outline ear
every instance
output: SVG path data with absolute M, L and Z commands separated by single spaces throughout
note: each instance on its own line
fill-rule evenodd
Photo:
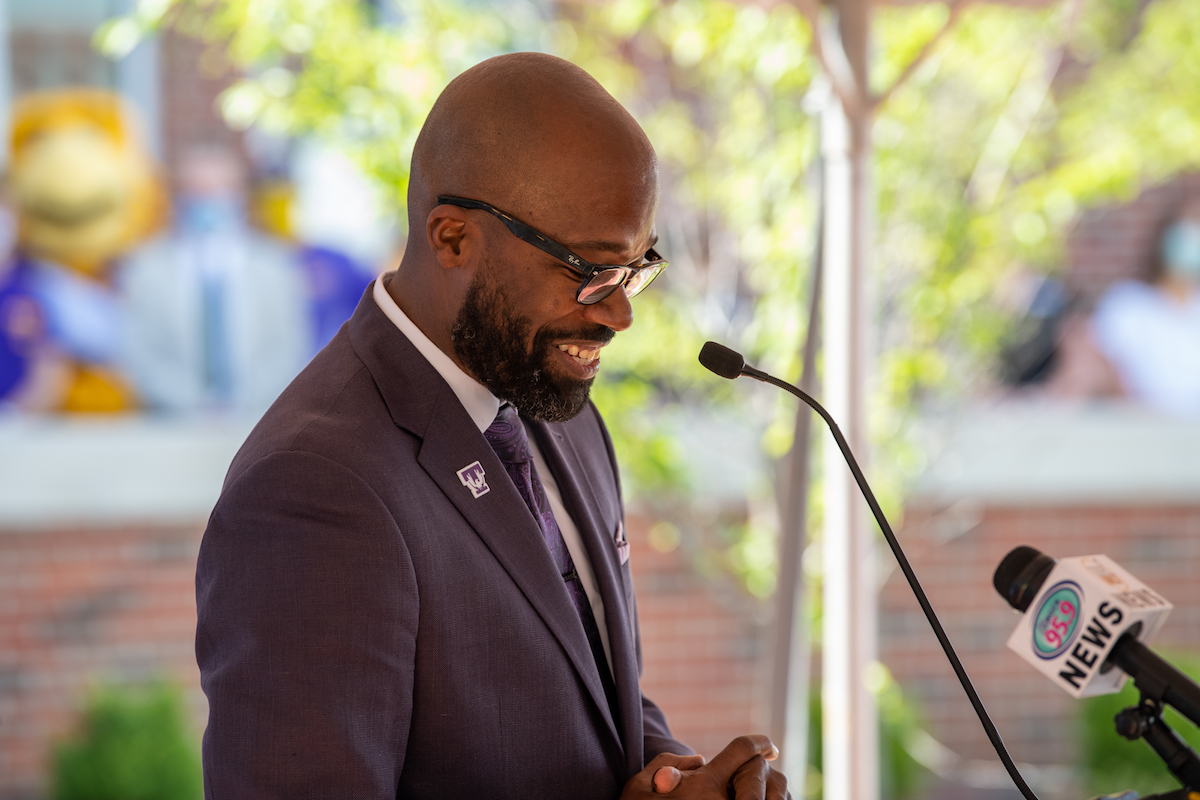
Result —
M 435 207 L 428 216 L 426 232 L 428 245 L 442 267 L 448 269 L 460 266 L 466 261 L 463 245 L 468 236 L 468 223 L 463 209 L 449 205 L 443 204 Z

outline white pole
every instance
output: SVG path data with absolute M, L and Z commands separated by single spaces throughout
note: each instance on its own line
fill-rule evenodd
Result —
M 863 679 L 876 656 L 875 575 L 871 530 L 867 527 L 863 502 L 833 438 L 826 435 L 824 453 L 824 581 L 822 633 L 823 780 L 825 800 L 879 800 L 878 725 L 874 700 Z M 822 117 L 826 187 L 825 270 L 823 300 L 823 400 L 861 462 L 865 460 L 863 377 L 865 370 L 867 320 L 863 295 L 867 246 L 867 180 L 869 112 L 861 103 L 850 109 L 832 102 Z M 863 97 L 865 84 L 867 5 L 851 0 L 840 2 L 839 37 Z

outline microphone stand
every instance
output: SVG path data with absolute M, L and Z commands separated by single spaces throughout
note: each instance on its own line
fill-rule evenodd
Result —
M 1200 725 L 1200 687 L 1136 639 L 1140 629 L 1140 623 L 1124 634 L 1106 661 L 1105 667 L 1117 666 L 1131 676 L 1140 694 L 1138 705 L 1123 709 L 1114 719 L 1117 733 L 1130 740 L 1144 739 L 1184 787 L 1178 790 L 1148 797 L 1143 800 L 1186 800 L 1200 785 L 1200 757 L 1162 718 L 1165 703 L 1171 705 L 1195 724 Z
M 1191 787 L 1200 786 L 1200 759 L 1195 752 L 1162 718 L 1163 702 L 1142 690 L 1139 705 L 1125 708 L 1115 716 L 1116 733 L 1132 741 L 1142 737 L 1164 762 L 1169 770 L 1183 785 L 1181 789 L 1166 793 L 1149 796 L 1142 800 L 1185 800 L 1194 792 Z

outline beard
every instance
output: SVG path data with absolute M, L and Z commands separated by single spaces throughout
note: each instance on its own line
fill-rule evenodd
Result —
M 494 271 L 491 264 L 487 264 L 475 276 L 454 322 L 451 333 L 454 352 L 463 366 L 496 397 L 513 405 L 523 416 L 548 422 L 564 422 L 578 415 L 588 400 L 593 379 L 580 380 L 552 374 L 551 367 L 555 340 L 574 339 L 607 342 L 615 336 L 615 330 L 599 325 L 568 329 L 540 328 L 534 336 L 530 350 L 524 349 L 532 324 L 529 318 L 518 313 L 501 288 L 485 278 Z

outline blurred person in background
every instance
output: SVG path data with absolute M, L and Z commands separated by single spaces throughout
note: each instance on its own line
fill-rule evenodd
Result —
M 307 307 L 305 278 L 294 251 L 283 242 L 255 230 L 247 223 L 247 173 L 240 157 L 228 148 L 206 145 L 193 147 L 181 159 L 174 229 L 129 255 L 119 281 L 127 310 L 125 361 L 131 377 L 147 408 L 170 412 L 219 411 L 256 415 L 265 410 L 311 355 L 312 332 Z
M 394 228 L 378 190 L 346 156 L 315 141 L 302 140 L 289 147 L 285 176 L 260 181 L 254 188 L 254 220 L 265 230 L 296 245 L 307 283 L 310 320 L 313 334 L 312 355 L 325 346 L 351 315 L 373 277 L 387 269 L 387 263 L 394 255 Z
M 119 371 L 119 355 L 123 334 L 123 312 L 112 282 L 115 263 L 124 252 L 154 232 L 164 218 L 166 201 L 159 174 L 138 134 L 131 111 L 116 94 L 105 90 L 76 88 L 34 93 L 19 98 L 13 108 L 11 165 L 6 180 L 7 195 L 17 219 L 17 257 L 7 270 L 9 296 L 5 336 L 9 349 L 9 392 L 22 383 L 23 407 L 81 413 L 121 412 L 137 406 L 136 395 Z
M 1087 309 L 1054 278 L 1043 278 L 1000 356 L 1000 376 L 1021 395 L 1071 401 L 1127 399 L 1151 409 L 1177 417 L 1200 417 L 1200 203 L 1190 202 L 1170 215 L 1155 238 L 1156 246 L 1147 280 L 1121 280 L 1109 286 L 1092 310 Z
M 1015 323 L 999 353 L 999 374 L 1005 385 L 1021 391 L 1036 390 L 1058 371 L 1059 363 L 1059 341 L 1072 315 L 1072 299 L 1061 281 L 1054 277 L 1037 273 L 1023 267 L 1012 270 L 1000 286 L 996 296 L 1001 306 L 1015 318 Z
M 350 318 L 372 277 L 361 264 L 344 252 L 330 247 L 319 245 L 303 246 L 300 253 L 310 292 L 310 310 L 314 341 L 313 354 L 329 343 L 342 325 Z
M 291 171 L 296 191 L 291 217 L 302 251 L 312 293 L 316 351 L 325 346 L 353 311 L 371 279 L 394 267 L 399 258 L 396 246 L 396 216 L 379 187 L 345 154 L 315 139 L 305 139 L 296 143 L 291 160 Z
M 1159 238 L 1155 267 L 1148 281 L 1121 281 L 1110 287 L 1097 304 L 1089 330 L 1097 349 L 1114 370 L 1123 394 L 1153 409 L 1177 416 L 1200 416 L 1200 202 L 1187 202 L 1170 220 Z

